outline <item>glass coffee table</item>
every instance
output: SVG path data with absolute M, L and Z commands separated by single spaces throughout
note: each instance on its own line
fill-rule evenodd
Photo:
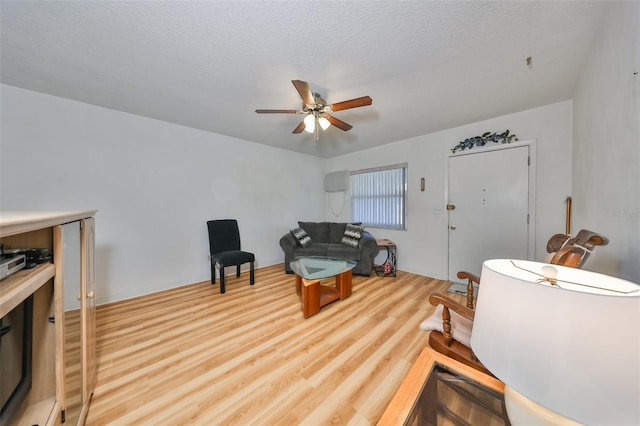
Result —
M 294 260 L 289 264 L 296 275 L 296 290 L 301 299 L 304 319 L 319 312 L 320 308 L 334 301 L 348 298 L 352 291 L 352 270 L 356 265 L 355 261 L 325 257 L 301 257 Z M 322 285 L 321 280 L 335 276 L 335 287 Z

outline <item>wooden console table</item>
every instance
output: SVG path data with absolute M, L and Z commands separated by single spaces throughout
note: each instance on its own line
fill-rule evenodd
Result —
M 0 211 L 0 241 L 6 249 L 47 248 L 53 255 L 53 261 L 40 264 L 31 269 L 23 269 L 0 281 L 0 317 L 5 315 L 33 295 L 32 348 L 32 387 L 12 418 L 9 424 L 69 425 L 84 424 L 95 383 L 96 372 L 95 339 L 95 274 L 94 261 L 95 231 L 94 210 L 88 211 L 42 212 Z M 65 318 L 68 313 L 80 317 L 80 334 L 65 348 Z M 65 313 L 64 301 L 68 299 L 75 301 L 80 309 Z M 67 364 L 75 366 L 67 369 Z M 66 290 L 68 298 L 63 297 Z

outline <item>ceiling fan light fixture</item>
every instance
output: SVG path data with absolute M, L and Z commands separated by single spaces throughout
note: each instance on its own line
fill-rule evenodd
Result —
M 308 114 L 304 119 L 305 127 L 305 131 L 309 133 L 313 133 L 315 129 L 315 118 L 313 114 Z
M 314 135 L 317 141 L 319 130 L 325 130 L 332 126 L 344 131 L 349 131 L 354 127 L 330 114 L 334 112 L 371 105 L 373 100 L 368 96 L 364 96 L 331 104 L 328 104 L 318 93 L 312 92 L 307 82 L 300 80 L 291 80 L 302 100 L 302 110 L 280 109 L 256 109 L 255 113 L 262 114 L 276 113 L 295 114 L 305 114 L 304 118 L 292 132 L 294 134 L 300 134 L 303 130 Z
M 323 117 L 319 117 L 318 119 L 318 123 L 322 129 L 322 130 L 326 130 L 331 124 L 327 118 Z

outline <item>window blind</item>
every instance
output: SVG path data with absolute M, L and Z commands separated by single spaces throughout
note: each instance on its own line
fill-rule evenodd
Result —
M 407 176 L 407 163 L 396 165 L 350 172 L 351 202 L 352 222 L 361 222 L 366 226 L 380 228 L 396 229 L 403 230 L 406 226 L 406 198 Z

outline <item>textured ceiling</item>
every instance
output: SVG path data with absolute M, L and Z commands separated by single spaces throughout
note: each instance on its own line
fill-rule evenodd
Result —
M 569 99 L 597 34 L 608 2 L 564 1 L 471 1 L 339 1 L 1 1 L 1 79 L 2 83 L 317 156 L 329 157 L 534 107 Z M 372 96 L 374 105 L 337 112 L 333 115 L 355 126 L 347 133 L 333 127 L 322 133 L 317 144 L 309 133 L 291 134 L 303 117 L 296 115 L 257 115 L 255 109 L 298 109 L 302 103 L 291 82 L 294 78 L 304 80 L 330 103 L 367 95 Z M 531 55 L 533 66 L 527 67 L 525 61 Z

